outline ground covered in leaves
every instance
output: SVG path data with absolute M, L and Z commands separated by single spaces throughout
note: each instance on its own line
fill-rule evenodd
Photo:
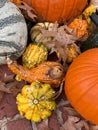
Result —
M 0 88 L 1 92 L 0 112 L 0 129 L 5 130 L 43 130 L 98 130 L 98 126 L 93 124 L 90 122 L 86 120 L 77 113 L 67 100 L 63 92 L 60 97 L 56 100 L 57 102 L 57 107 L 55 111 L 53 111 L 52 116 L 49 118 L 39 123 L 35 123 L 27 120 L 23 117 L 19 115 L 19 113 L 17 109 L 16 97 L 17 93 L 21 91 L 21 89 L 26 82 L 22 81 L 21 82 L 17 82 L 14 77 L 15 75 L 8 69 L 7 65 L 1 65 L 0 68 Z

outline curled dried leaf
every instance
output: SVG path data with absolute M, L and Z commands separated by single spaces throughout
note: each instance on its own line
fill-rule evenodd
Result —
M 25 18 L 26 18 L 34 22 L 40 21 L 44 21 L 42 19 L 33 8 L 26 3 L 22 1 L 21 0 L 18 6 Z
M 43 45 L 44 44 L 50 49 L 50 53 L 48 54 L 54 53 L 52 52 L 56 52 L 56 53 L 58 57 L 60 62 L 62 60 L 63 62 L 64 67 L 68 56 L 68 53 L 65 51 L 67 50 L 69 45 L 71 44 L 75 44 L 73 45 L 75 46 L 78 53 L 80 54 L 80 52 L 79 48 L 75 43 L 78 39 L 76 36 L 76 32 L 74 31 L 66 25 L 60 26 L 59 25 L 56 21 L 51 29 L 52 30 L 47 30 L 43 28 L 40 29 L 40 30 L 42 34 L 41 41 L 43 41 Z M 49 37 L 52 37 L 52 40 L 48 42 L 44 42 L 44 39 Z
M 80 118 L 72 116 L 68 116 L 68 118 L 62 126 L 61 129 L 64 130 L 82 130 L 84 127 L 85 130 L 89 130 L 89 126 L 88 125 L 84 120 L 80 120 Z
M 93 4 L 97 10 L 98 8 L 98 0 L 91 0 L 90 3 L 91 4 Z

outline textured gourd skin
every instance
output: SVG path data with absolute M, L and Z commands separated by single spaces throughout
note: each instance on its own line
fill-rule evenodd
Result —
M 40 43 L 38 45 L 36 44 L 31 44 L 33 43 L 29 44 L 22 56 L 22 58 L 23 66 L 29 69 L 33 68 L 37 66 L 47 60 L 48 54 L 48 52 L 47 47 Z
M 52 40 L 52 36 L 51 38 L 50 36 L 43 39 L 42 37 L 43 35 L 41 31 L 41 29 L 43 29 L 51 31 L 54 25 L 53 23 L 45 22 L 41 23 L 38 23 L 34 26 L 31 28 L 30 32 L 30 36 L 32 41 L 37 43 L 40 42 L 45 42 L 43 43 L 48 42 L 50 42 Z
M 87 3 L 87 0 L 22 0 L 24 1 L 33 7 L 40 16 L 46 21 L 54 22 L 57 21 L 61 21 L 61 19 L 65 19 L 68 20 L 74 17 L 75 17 L 81 13 L 85 7 Z M 19 4 L 20 0 L 11 0 L 14 2 L 18 4 Z
M 43 83 L 47 83 L 51 85 L 54 89 L 55 88 L 59 87 L 62 81 L 63 81 L 64 76 L 65 72 L 64 74 L 64 69 L 62 65 L 60 63 L 51 61 L 47 61 L 40 64 L 38 66 L 31 69 L 28 69 L 24 67 L 23 66 L 18 64 L 16 61 L 12 61 L 11 59 L 7 58 L 7 62 L 8 66 L 13 73 L 17 74 L 19 78 L 24 80 L 30 83 L 34 81 L 38 81 Z
M 78 56 L 72 63 L 69 67 L 69 68 L 65 77 L 65 92 L 68 99 L 72 105 L 82 116 L 88 120 L 89 120 L 98 125 L 98 48 L 94 48 L 89 50 L 88 50 Z
M 24 50 L 26 46 L 27 42 L 27 28 L 25 20 L 23 16 L 20 12 L 16 5 L 12 3 L 5 0 L 3 1 L 0 0 L 0 64 L 5 64 L 6 62 L 6 57 L 9 56 L 13 58 L 14 59 L 16 59 L 20 57 Z
M 22 88 L 22 92 L 17 95 L 16 100 L 17 98 L 18 109 L 21 115 L 25 116 L 28 120 L 31 120 L 35 122 L 39 122 L 43 119 L 44 119 L 48 118 L 51 114 L 53 112 L 50 112 L 56 108 L 56 104 L 54 100 L 52 99 L 55 93 L 55 92 L 51 87 L 49 84 L 44 84 L 37 82 L 32 82 L 32 84 L 30 85 L 26 85 Z

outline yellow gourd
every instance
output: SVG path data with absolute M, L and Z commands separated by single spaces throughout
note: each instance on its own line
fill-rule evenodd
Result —
M 39 82 L 33 82 L 29 85 L 25 85 L 22 89 L 22 92 L 18 94 L 16 98 L 17 102 L 18 109 L 20 113 L 20 115 L 26 116 L 24 117 L 27 119 L 35 122 L 39 122 L 43 119 L 45 119 L 48 118 L 52 113 L 52 109 L 53 111 L 56 107 L 56 104 L 54 100 L 53 101 L 53 97 L 55 93 L 55 92 L 51 87 L 49 84 L 43 84 Z

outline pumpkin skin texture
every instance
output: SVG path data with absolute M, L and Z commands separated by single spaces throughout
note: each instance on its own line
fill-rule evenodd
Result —
M 65 19 L 68 20 L 79 15 L 83 10 L 85 7 L 87 3 L 87 0 L 22 0 L 32 6 L 39 15 L 46 21 L 50 22 L 61 21 L 61 19 Z M 19 4 L 19 0 L 11 0 L 17 4 Z
M 68 99 L 71 104 L 77 111 L 78 112 L 86 119 L 98 125 L 98 48 L 92 48 L 94 49 L 90 49 L 80 54 L 72 63 L 69 67 L 65 77 L 65 88 L 64 86 L 65 93 Z
M 12 59 L 16 59 L 20 57 L 25 49 L 27 42 L 27 28 L 25 20 L 23 16 L 20 12 L 17 6 L 14 4 L 5 0 L 3 1 L 4 0 L 0 1 L 0 64 L 6 64 L 6 57 L 8 56 L 14 58 Z

